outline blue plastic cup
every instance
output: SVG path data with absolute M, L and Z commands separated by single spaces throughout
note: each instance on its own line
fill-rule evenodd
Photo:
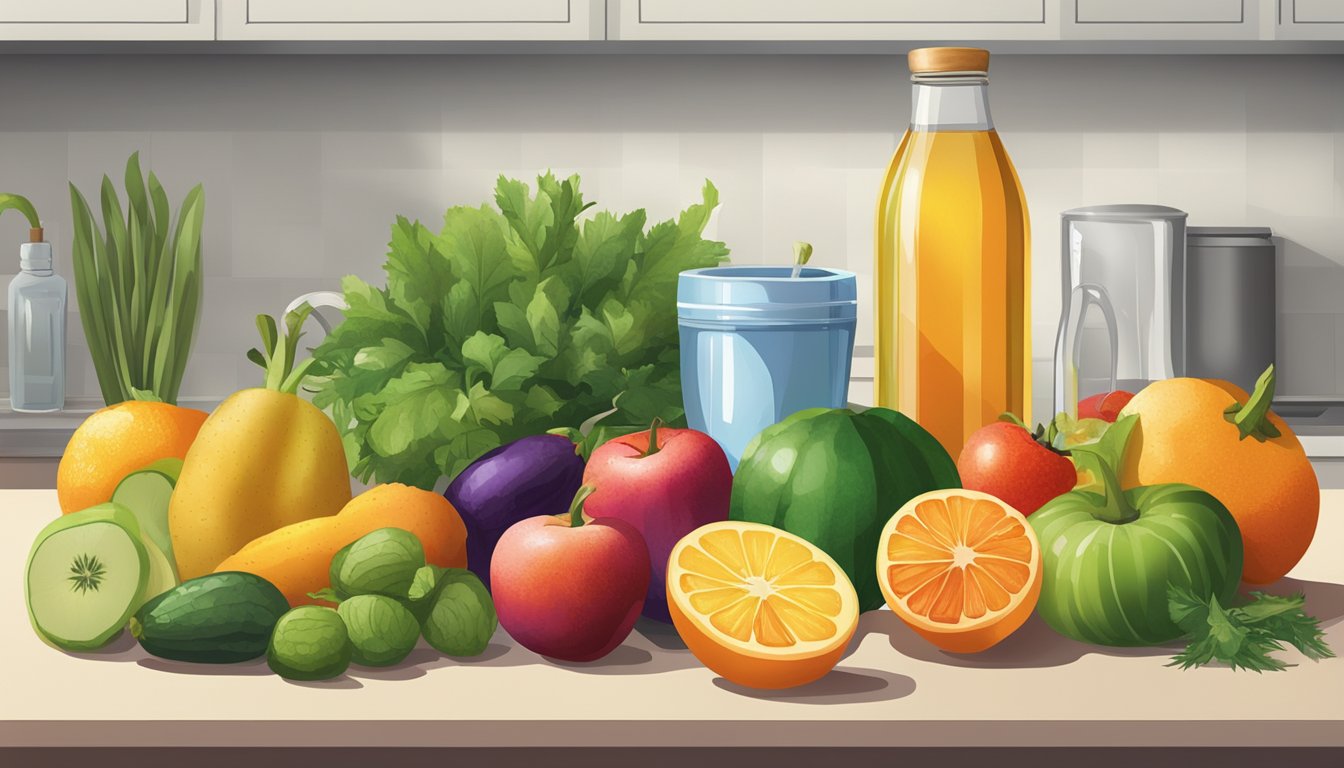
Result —
M 724 448 L 734 472 L 749 441 L 765 428 L 798 411 L 816 407 L 844 407 L 847 402 L 857 311 L 856 275 L 842 270 L 804 267 L 795 278 L 792 267 L 730 266 L 683 271 L 679 276 L 677 302 L 679 326 L 683 399 L 689 427 L 708 433 Z

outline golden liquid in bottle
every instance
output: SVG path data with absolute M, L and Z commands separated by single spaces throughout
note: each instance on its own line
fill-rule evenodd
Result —
M 1028 221 L 1021 185 L 996 131 L 906 131 L 889 168 L 878 205 L 876 277 L 877 304 L 875 396 L 877 405 L 897 409 L 924 426 L 955 459 L 971 433 L 1009 410 L 1031 424 L 1029 411 L 1031 386 Z

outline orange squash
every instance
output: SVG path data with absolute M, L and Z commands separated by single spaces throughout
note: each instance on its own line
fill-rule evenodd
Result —
M 1298 563 L 1313 539 L 1319 514 L 1320 494 L 1317 477 L 1298 439 L 1282 419 L 1269 410 L 1274 388 L 1273 365 L 1261 376 L 1253 395 L 1226 381 L 1180 378 L 1156 382 L 1143 389 L 1122 411 L 1120 416 L 1140 415 L 1123 464 L 1122 485 L 1126 488 L 1181 482 L 1206 490 L 1224 504 L 1235 519 L 1242 534 L 1245 556 L 1242 580 L 1250 584 L 1267 584 L 1282 578 Z
M 428 563 L 445 567 L 464 568 L 466 564 L 466 530 L 463 521 L 451 503 L 438 494 L 399 484 L 378 485 L 355 497 L 336 515 L 310 519 L 281 528 L 255 539 L 219 565 L 215 571 L 243 571 L 263 577 L 279 588 L 291 605 L 323 604 L 307 595 L 328 586 L 330 561 L 339 550 L 362 536 L 379 528 L 394 527 L 409 531 L 420 538 Z

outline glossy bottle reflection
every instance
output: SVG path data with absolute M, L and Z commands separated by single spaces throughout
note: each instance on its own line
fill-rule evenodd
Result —
M 1030 422 L 1029 227 L 1026 206 L 1017 176 L 990 118 L 987 94 L 988 53 L 977 49 L 920 49 L 909 54 L 914 86 L 911 123 L 888 169 L 877 211 L 877 254 L 876 403 L 900 410 L 926 427 L 955 458 L 969 435 L 1007 410 Z

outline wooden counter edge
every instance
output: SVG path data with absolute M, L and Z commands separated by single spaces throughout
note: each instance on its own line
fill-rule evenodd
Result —
M 1344 747 L 1344 720 L 1172 721 L 673 721 L 228 721 L 0 721 L 0 747 L 465 747 L 779 747 L 783 746 L 894 747 Z

